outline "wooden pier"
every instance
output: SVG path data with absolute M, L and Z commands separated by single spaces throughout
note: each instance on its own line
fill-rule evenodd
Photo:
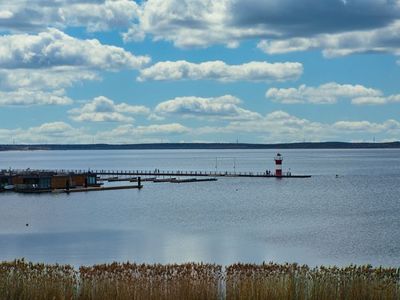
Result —
M 302 178 L 310 178 L 312 175 L 294 175 L 289 172 L 283 172 L 281 176 L 277 176 L 271 173 L 261 172 L 242 172 L 220 171 L 203 171 L 171 170 L 161 170 L 157 169 L 153 170 L 115 170 L 99 169 L 81 170 L 77 169 L 73 170 L 69 169 L 60 169 L 56 170 L 33 170 L 36 172 L 43 173 L 47 172 L 81 174 L 89 174 L 96 175 L 99 181 L 128 181 L 135 182 L 138 177 L 149 176 L 158 178 L 159 177 L 236 177 L 259 178 Z M 26 170 L 14 170 L 11 172 L 23 172 Z M 146 177 L 141 180 L 146 181 Z M 153 177 L 150 181 L 154 179 Z
M 158 169 L 152 170 L 69 170 L 62 169 L 56 170 L 37 170 L 28 169 L 24 170 L 0 170 L 0 179 L 2 179 L 2 185 L 0 185 L 0 191 L 10 190 L 11 185 L 13 192 L 30 193 L 67 192 L 67 193 L 80 192 L 143 188 L 141 181 L 180 183 L 189 183 L 211 181 L 216 181 L 218 177 L 235 178 L 268 178 L 285 179 L 310 178 L 312 175 L 294 175 L 289 172 L 282 172 L 273 174 L 269 171 L 263 172 L 195 171 L 183 171 L 177 170 L 167 171 Z M 116 185 L 103 187 L 98 181 L 119 182 L 125 181 L 138 184 L 124 186 Z
M 147 176 L 166 177 L 164 176 L 173 177 L 171 176 L 178 177 L 237 177 L 260 178 L 310 178 L 312 175 L 294 175 L 290 173 L 283 173 L 282 176 L 276 176 L 272 174 L 264 172 L 233 172 L 223 171 L 225 172 L 217 171 L 177 171 L 179 170 L 171 171 L 160 170 L 155 170 L 91 170 L 90 172 L 94 173 L 98 176 L 127 176 Z M 74 171 L 79 172 L 81 171 L 77 170 Z

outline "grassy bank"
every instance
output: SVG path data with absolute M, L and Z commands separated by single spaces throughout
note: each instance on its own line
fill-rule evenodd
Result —
M 272 263 L 259 265 L 247 264 L 236 264 L 225 267 L 213 264 L 177 264 L 169 265 L 151 264 L 118 263 L 81 267 L 78 271 L 69 265 L 56 265 L 34 264 L 19 259 L 12 262 L 0 262 L 0 299 L 350 299 L 400 299 L 400 276 L 399 269 L 389 268 L 374 268 L 370 266 L 328 267 L 311 268 L 294 264 L 281 265 Z

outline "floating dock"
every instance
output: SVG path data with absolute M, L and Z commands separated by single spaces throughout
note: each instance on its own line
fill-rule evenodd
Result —
M 172 180 L 171 183 L 189 183 L 198 182 L 202 182 L 217 181 L 217 178 L 200 178 L 202 179 L 194 178 L 190 178 L 186 179 L 180 179 Z
M 65 189 L 61 190 L 55 190 L 52 192 L 57 193 L 67 193 L 86 192 L 99 191 L 114 190 L 118 190 L 135 189 L 139 189 L 143 188 L 143 185 L 128 185 L 126 186 L 119 186 L 99 187 L 94 187 L 80 188 L 76 188 L 68 190 Z

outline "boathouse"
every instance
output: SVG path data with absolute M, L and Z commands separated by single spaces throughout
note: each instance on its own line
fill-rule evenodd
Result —
M 11 185 L 15 191 L 20 192 L 50 191 L 58 189 L 67 189 L 77 187 L 97 186 L 97 179 L 96 174 L 88 172 L 84 173 L 63 172 L 41 171 L 34 171 L 30 169 L 13 173 L 9 172 L 0 171 L 0 188 L 4 189 L 4 186 Z

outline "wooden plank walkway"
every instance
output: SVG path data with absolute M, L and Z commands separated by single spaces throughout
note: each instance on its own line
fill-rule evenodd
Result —
M 103 169 L 99 170 L 95 169 L 84 170 L 72 169 L 58 169 L 54 170 L 31 170 L 29 171 L 45 172 L 68 173 L 85 174 L 90 173 L 95 174 L 98 176 L 112 176 L 116 177 L 125 176 L 135 176 L 139 177 L 141 176 L 170 177 L 174 176 L 177 177 L 236 177 L 259 178 L 310 178 L 312 175 L 294 175 L 290 173 L 283 173 L 283 175 L 279 177 L 272 174 L 268 174 L 265 172 L 241 172 L 219 171 L 182 171 L 176 170 L 172 171 L 158 170 L 160 169 L 152 170 L 107 170 Z M 13 170 L 14 172 L 23 171 L 27 171 L 25 170 Z M 120 179 L 114 178 L 115 181 L 119 181 Z
M 312 175 L 294 175 L 290 173 L 285 173 L 280 177 L 276 176 L 272 174 L 267 174 L 264 172 L 233 172 L 223 171 L 225 172 L 217 171 L 170 171 L 160 170 L 155 170 L 90 170 L 89 172 L 93 173 L 99 176 L 152 176 L 163 177 L 167 176 L 186 177 L 236 177 L 259 178 L 310 178 Z M 89 171 L 81 170 L 59 170 L 69 172 L 70 171 L 80 173 L 85 172 L 87 173 Z
M 143 188 L 143 185 L 128 185 L 126 186 L 115 186 L 103 187 L 105 186 L 100 187 L 74 188 L 68 190 L 64 189 L 54 190 L 51 192 L 58 193 L 69 193 L 86 192 L 97 191 L 116 190 L 135 189 L 139 189 Z

